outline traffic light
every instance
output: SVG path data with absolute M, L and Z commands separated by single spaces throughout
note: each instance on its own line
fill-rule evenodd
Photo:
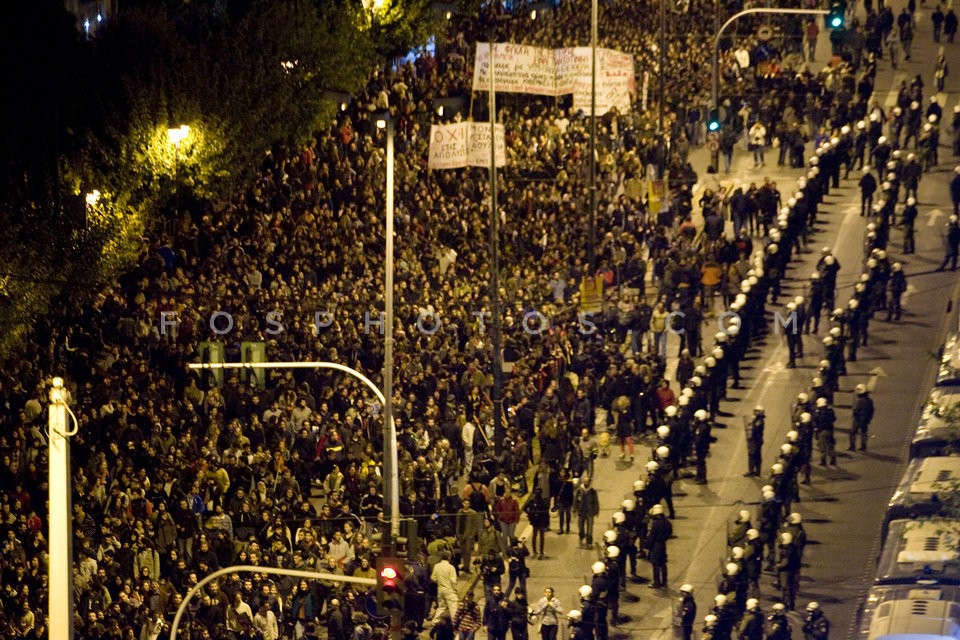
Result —
M 719 110 L 715 108 L 709 110 L 707 125 L 708 131 L 715 132 L 719 130 L 721 126 L 719 114 Z
M 845 25 L 845 20 L 847 5 L 845 0 L 830 0 L 829 11 L 827 18 L 827 25 L 832 29 L 843 29 Z
M 377 562 L 377 604 L 379 612 L 384 615 L 395 615 L 402 616 L 404 608 L 404 567 L 402 562 L 395 558 L 379 558 Z

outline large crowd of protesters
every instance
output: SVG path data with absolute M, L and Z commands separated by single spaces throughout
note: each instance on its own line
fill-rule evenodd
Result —
M 534 527 L 534 555 L 545 555 L 544 520 L 555 506 L 569 531 L 573 479 L 589 476 L 592 454 L 620 435 L 622 456 L 634 457 L 629 436 L 652 435 L 701 356 L 700 328 L 721 300 L 731 302 L 751 266 L 748 258 L 776 219 L 781 197 L 774 182 L 760 180 L 735 196 L 708 188 L 695 204 L 689 148 L 704 141 L 711 41 L 708 32 L 681 28 L 668 40 L 665 97 L 672 199 L 656 214 L 648 208 L 646 183 L 667 160 L 656 135 L 656 109 L 606 115 L 598 128 L 597 271 L 587 266 L 588 119 L 569 110 L 569 100 L 504 95 L 498 118 L 506 124 L 509 163 L 499 193 L 502 236 L 501 310 L 507 363 L 502 439 L 492 432 L 490 339 L 476 313 L 489 312 L 488 183 L 485 169 L 427 171 L 426 154 L 434 98 L 468 94 L 474 47 L 487 27 L 458 19 L 438 51 L 375 73 L 363 93 L 305 148 L 273 150 L 254 185 L 229 201 L 174 212 L 170 231 L 146 242 L 137 265 L 85 305 L 41 320 L 23 351 L 0 372 L 0 468 L 3 576 L 0 598 L 3 637 L 46 638 L 46 501 L 45 396 L 53 374 L 66 378 L 80 427 L 72 439 L 76 638 L 164 638 L 187 589 L 218 568 L 239 564 L 308 569 L 371 578 L 383 523 L 381 408 L 367 388 L 348 376 L 321 370 L 190 371 L 186 365 L 211 357 L 207 342 L 222 342 L 228 362 L 242 359 L 249 342 L 266 342 L 266 359 L 276 361 L 328 360 L 354 367 L 378 383 L 382 366 L 383 202 L 385 155 L 371 112 L 388 107 L 396 119 L 396 422 L 402 515 L 417 521 L 422 554 L 410 558 L 409 590 L 423 592 L 423 619 L 437 599 L 437 638 L 479 622 L 462 603 L 449 602 L 450 576 L 429 576 L 450 560 L 463 576 L 480 573 L 489 554 L 507 558 L 508 593 L 524 586 L 526 553 L 514 539 L 522 512 Z M 801 38 L 764 43 L 742 38 L 722 56 L 725 130 L 740 134 L 758 121 L 785 147 L 804 144 L 868 113 L 875 61 L 857 56 L 814 75 L 806 69 Z M 367 640 L 377 623 L 362 587 L 252 573 L 212 581 L 190 605 L 180 638 L 299 638 L 324 631 L 333 640 Z M 656 69 L 657 30 L 633 1 L 614 0 L 601 6 L 601 44 L 634 54 L 639 74 Z M 506 24 L 499 38 L 552 47 L 574 43 L 587 32 L 582 2 L 565 2 L 532 22 Z M 593 274 L 603 279 L 608 294 L 589 328 L 578 318 L 580 282 Z M 670 310 L 684 311 L 684 338 L 675 375 L 667 375 L 667 324 Z M 717 3 L 692 1 L 676 19 L 689 25 L 710 23 Z M 614 400 L 628 395 L 631 409 L 614 424 Z M 741 221 L 731 238 L 722 233 L 726 213 Z M 741 46 L 766 67 L 736 62 Z M 802 34 L 804 21 L 786 20 L 783 34 Z M 693 225 L 694 206 L 703 211 L 703 228 Z M 550 609 L 551 594 L 532 608 Z

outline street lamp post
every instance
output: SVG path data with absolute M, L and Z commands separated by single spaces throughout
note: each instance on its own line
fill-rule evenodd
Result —
M 67 405 L 68 394 L 62 378 L 57 377 L 52 380 L 52 387 L 49 393 L 48 449 L 49 518 L 48 547 L 50 551 L 49 566 L 49 637 L 70 640 L 74 637 L 73 618 L 74 589 L 73 580 L 71 501 L 72 492 L 69 437 L 76 433 L 76 419 Z M 68 429 L 68 415 L 73 421 L 73 429 Z
M 596 159 L 596 87 L 598 32 L 598 0 L 592 0 L 591 5 L 591 115 L 589 152 L 590 156 L 590 180 L 589 189 L 590 197 L 588 221 L 588 258 L 589 272 L 588 277 L 592 280 L 595 275 L 597 267 L 596 260 L 596 214 L 597 210 Z
M 490 202 L 490 236 L 489 240 L 491 259 L 490 297 L 491 303 L 491 358 L 493 383 L 491 397 L 492 404 L 495 454 L 502 454 L 505 435 L 502 412 L 503 406 L 502 390 L 503 380 L 501 318 L 499 287 L 499 239 L 498 189 L 496 159 L 496 100 L 495 77 L 495 48 L 496 28 L 498 24 L 505 23 L 511 19 L 509 15 L 497 14 L 492 5 L 486 22 L 489 28 L 489 87 L 490 157 L 489 175 L 491 195 Z M 484 425 L 476 425 L 482 429 Z
M 377 127 L 386 129 L 386 206 L 385 273 L 384 354 L 383 389 L 385 418 L 384 425 L 384 477 L 395 478 L 398 470 L 397 447 L 387 445 L 395 442 L 393 418 L 393 380 L 394 358 L 393 352 L 394 342 L 393 336 L 394 322 L 393 295 L 394 263 L 394 123 L 389 113 L 377 121 Z M 384 502 L 387 514 L 391 516 L 391 524 L 399 515 L 399 499 L 397 486 L 388 482 L 385 486 Z M 399 531 L 392 531 L 392 526 L 384 532 L 383 546 L 388 556 L 393 550 L 393 536 L 399 535 Z

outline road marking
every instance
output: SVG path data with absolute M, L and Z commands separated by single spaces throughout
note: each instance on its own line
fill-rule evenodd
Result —
M 883 368 L 878 366 L 870 371 L 871 377 L 866 385 L 868 391 L 873 392 L 879 379 L 888 375 Z
M 940 209 L 933 209 L 924 215 L 928 218 L 927 227 L 932 227 L 936 226 L 937 222 L 941 217 L 945 216 L 945 213 Z
M 913 285 L 909 283 L 901 299 L 901 306 L 906 307 L 910 298 L 911 294 L 915 293 L 918 289 Z

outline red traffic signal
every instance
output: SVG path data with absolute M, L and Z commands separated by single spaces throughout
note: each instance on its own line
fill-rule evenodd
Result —
M 386 566 L 381 569 L 380 574 L 380 578 L 387 580 L 394 580 L 398 575 L 398 573 L 394 567 L 390 566 Z
M 405 601 L 403 565 L 401 561 L 395 558 L 380 558 L 377 562 L 377 584 L 376 591 L 378 610 L 384 615 L 402 615 Z

